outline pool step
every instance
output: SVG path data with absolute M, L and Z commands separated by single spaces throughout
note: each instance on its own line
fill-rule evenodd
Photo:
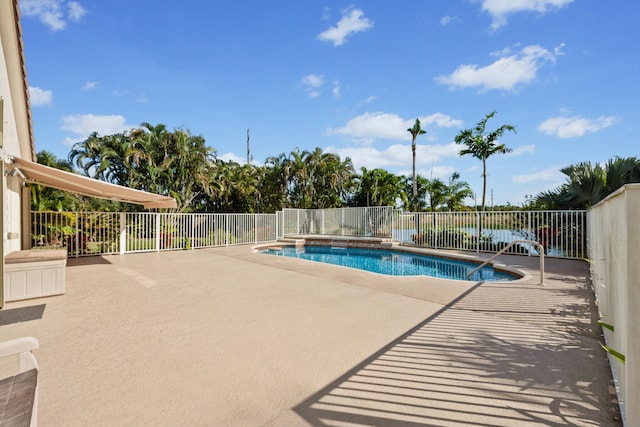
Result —
M 329 246 L 333 248 L 345 248 L 349 247 L 372 248 L 379 248 L 390 249 L 399 246 L 399 242 L 394 242 L 391 238 L 369 237 L 339 236 L 315 235 L 293 235 L 278 239 L 278 242 L 289 244 L 294 244 L 297 246 L 302 246 L 306 244 L 320 246 Z

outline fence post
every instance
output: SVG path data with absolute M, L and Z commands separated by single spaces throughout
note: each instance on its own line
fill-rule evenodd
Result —
M 438 212 L 433 211 L 435 212 L 430 213 L 433 215 L 433 219 L 435 242 L 436 249 L 438 249 L 440 245 L 440 238 L 441 234 L 439 233 L 438 226 Z
M 531 211 L 528 211 L 527 214 L 528 219 L 527 222 L 528 234 L 530 234 L 526 237 L 530 240 L 536 239 L 535 238 L 535 234 L 532 229 L 531 220 Z M 528 255 L 531 256 L 531 251 L 528 251 Z M 531 236 L 532 234 L 533 236 L 533 237 Z
M 258 214 L 254 214 L 254 244 L 257 244 L 258 240 Z
M 191 224 L 190 231 L 190 235 L 189 239 L 190 245 L 190 249 L 194 249 L 195 245 L 195 224 L 196 214 L 194 213 L 190 213 L 192 214 L 189 214 Z
M 229 246 L 229 220 L 230 214 L 225 214 L 225 246 Z
M 476 252 L 479 252 L 480 246 L 481 231 L 480 224 L 481 223 L 479 211 L 476 211 L 476 229 L 477 233 L 476 244 Z
M 79 218 L 79 214 L 75 212 L 75 222 L 76 226 L 75 237 L 75 247 L 76 253 L 75 257 L 77 258 L 79 257 L 80 247 L 80 233 L 81 233 L 80 229 Z
M 390 224 L 391 242 L 395 241 L 395 232 L 394 234 L 395 228 L 395 221 L 396 209 L 392 206 L 389 210 L 391 215 L 390 220 Z
M 372 234 L 371 220 L 372 214 L 371 215 L 372 209 L 375 214 L 375 208 L 367 207 L 365 209 L 364 222 L 365 220 L 365 236 L 371 236 Z
M 161 220 L 160 213 L 156 213 L 155 218 L 155 242 L 156 252 L 159 252 L 161 248 L 160 249 L 161 242 L 160 229 L 161 231 L 160 222 Z
M 124 255 L 126 252 L 126 244 L 127 240 L 126 229 L 126 214 L 122 211 L 119 216 L 120 224 L 120 228 L 119 226 L 120 231 L 119 240 L 120 249 L 119 251 L 120 255 Z

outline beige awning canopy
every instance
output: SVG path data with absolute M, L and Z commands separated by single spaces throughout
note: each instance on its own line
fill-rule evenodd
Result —
M 16 157 L 8 168 L 18 169 L 27 181 L 37 184 L 87 196 L 142 205 L 147 209 L 158 208 L 177 208 L 177 203 L 174 198 L 159 195 L 101 181 L 91 178 L 57 169 Z

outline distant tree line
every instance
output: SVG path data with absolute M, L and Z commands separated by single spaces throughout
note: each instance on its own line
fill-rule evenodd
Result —
M 95 133 L 73 146 L 66 160 L 57 159 L 51 152 L 42 151 L 37 154 L 37 162 L 68 171 L 78 170 L 83 175 L 111 183 L 173 197 L 177 200 L 180 212 L 227 212 L 272 213 L 285 208 L 332 208 L 350 206 L 397 206 L 407 210 L 412 208 L 411 200 L 412 178 L 394 174 L 380 168 L 355 170 L 349 157 L 342 159 L 338 154 L 325 152 L 320 147 L 310 151 L 298 149 L 267 158 L 263 165 L 245 164 L 218 159 L 215 149 L 206 146 L 204 137 L 193 135 L 185 128 L 169 131 L 164 124 L 153 125 L 144 122 L 141 127 L 120 133 L 102 136 Z M 470 187 L 455 171 L 446 182 L 438 178 L 429 180 L 417 174 L 418 210 L 463 209 L 465 199 L 474 195 Z M 51 188 L 32 185 L 32 207 L 36 210 L 138 210 L 137 206 L 83 197 Z
M 243 164 L 218 158 L 215 149 L 207 146 L 204 138 L 185 129 L 168 130 L 164 124 L 142 123 L 141 127 L 115 134 L 102 136 L 95 133 L 72 147 L 67 159 L 63 160 L 46 151 L 37 152 L 37 162 L 68 171 L 77 170 L 84 175 L 104 181 L 176 198 L 180 212 L 221 212 L 272 213 L 285 208 L 333 208 L 349 206 L 396 206 L 408 211 L 471 210 L 464 202 L 475 196 L 470 186 L 456 171 L 445 180 L 425 178 L 415 173 L 415 163 L 412 176 L 396 175 L 380 168 L 355 170 L 350 158 L 342 159 L 338 154 L 325 152 L 318 147 L 311 151 L 297 149 L 267 158 L 263 165 Z M 581 163 L 561 169 L 569 181 L 557 189 L 529 197 L 524 209 L 579 209 L 591 206 L 627 182 L 640 182 L 640 162 L 634 158 L 616 158 L 603 165 Z M 139 210 L 138 206 L 89 198 L 32 184 L 32 209 L 37 210 L 73 211 L 77 210 L 118 211 Z M 486 121 L 495 115 L 492 111 L 472 129 L 460 131 L 455 142 L 464 146 L 459 155 L 471 154 L 483 162 L 483 211 L 486 189 L 486 161 L 492 154 L 512 151 L 496 141 L 506 131 L 515 131 L 514 126 L 504 125 L 491 132 L 485 132 Z M 407 130 L 412 133 L 412 152 L 416 137 L 424 133 L 417 119 L 414 127 Z M 498 209 L 520 209 L 508 204 Z

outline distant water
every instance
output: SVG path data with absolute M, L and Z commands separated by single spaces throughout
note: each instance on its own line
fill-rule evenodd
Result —
M 536 240 L 532 233 L 527 230 L 493 229 L 484 229 L 482 235 L 486 238 L 491 237 L 491 242 L 496 243 L 503 242 L 510 243 L 516 240 Z M 413 243 L 412 236 L 416 234 L 416 229 L 409 229 L 405 230 L 394 230 L 393 239 L 405 243 Z M 564 251 L 552 246 L 548 248 L 547 255 L 560 256 L 564 256 Z M 539 255 L 539 254 L 535 246 L 527 244 L 519 244 L 525 248 L 533 255 Z M 461 228 L 460 230 L 468 233 L 473 236 L 477 236 L 477 229 L 473 228 Z

